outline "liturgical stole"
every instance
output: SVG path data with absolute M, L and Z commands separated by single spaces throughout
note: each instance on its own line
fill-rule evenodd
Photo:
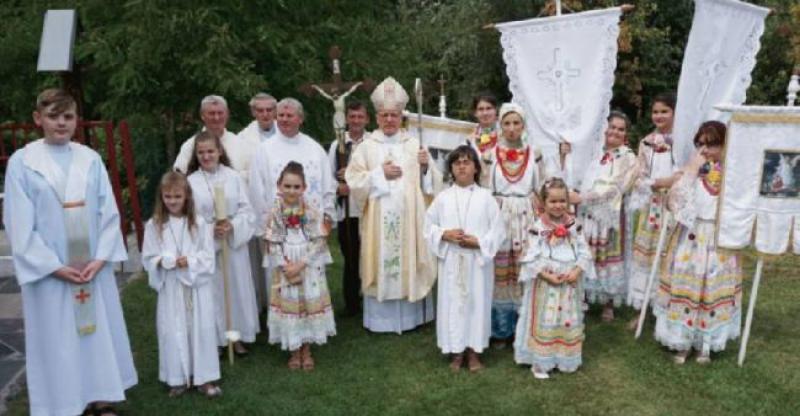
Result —
M 68 172 L 64 172 L 51 156 L 43 139 L 41 139 L 26 145 L 25 161 L 26 165 L 43 176 L 54 191 L 62 206 L 65 228 L 67 245 L 66 264 L 80 271 L 92 260 L 90 247 L 89 224 L 89 214 L 86 204 L 87 177 L 93 158 L 92 152 L 83 146 L 72 142 L 68 143 L 72 154 Z M 71 284 L 72 298 L 77 328 L 80 335 L 92 334 L 96 328 L 95 297 L 95 286 L 93 280 L 85 284 Z

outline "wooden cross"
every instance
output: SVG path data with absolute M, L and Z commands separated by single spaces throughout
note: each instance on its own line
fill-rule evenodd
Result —
M 84 304 L 86 303 L 87 299 L 91 297 L 91 294 L 83 289 L 82 287 L 77 295 L 75 295 L 75 299 L 79 301 L 79 303 Z
M 327 83 L 307 83 L 302 85 L 299 90 L 308 96 L 312 96 L 317 92 L 311 85 L 316 85 L 331 96 L 338 96 L 351 88 L 358 82 L 343 82 L 341 74 L 341 49 L 335 45 L 330 48 L 328 56 L 331 60 L 331 65 L 332 73 L 331 82 Z M 374 87 L 374 82 L 370 79 L 366 79 L 361 82 L 359 88 L 365 91 L 371 91 Z

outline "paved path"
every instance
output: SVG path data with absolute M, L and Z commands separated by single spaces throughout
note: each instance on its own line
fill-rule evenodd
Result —
M 7 413 L 6 401 L 20 392 L 24 384 L 25 356 L 24 334 L 21 293 L 13 271 L 13 265 L 9 259 L 10 251 L 4 232 L 0 230 L 0 415 Z M 129 256 L 133 259 L 121 266 L 117 266 L 117 282 L 120 289 L 141 269 L 134 239 L 129 239 L 129 247 L 134 249 L 129 251 Z

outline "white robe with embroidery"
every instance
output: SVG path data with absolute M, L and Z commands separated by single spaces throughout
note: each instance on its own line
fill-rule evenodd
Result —
M 142 254 L 142 261 L 149 277 L 149 285 L 158 292 L 156 325 L 159 349 L 159 380 L 171 386 L 201 385 L 221 378 L 217 346 L 216 316 L 213 281 L 215 269 L 213 231 L 210 225 L 199 218 L 195 230 L 190 231 L 185 217 L 179 218 L 171 217 L 160 232 L 152 220 L 146 224 Z M 187 256 L 188 268 L 176 268 L 176 259 L 182 256 Z
M 16 276 L 21 287 L 25 325 L 27 383 L 31 415 L 76 415 L 82 412 L 88 403 L 96 401 L 121 401 L 125 399 L 124 390 L 136 384 L 137 380 L 113 269 L 113 262 L 124 261 L 127 257 L 119 227 L 120 221 L 117 207 L 107 173 L 99 155 L 87 147 L 74 143 L 70 144 L 72 152 L 90 152 L 91 163 L 86 178 L 86 207 L 89 213 L 89 235 L 92 258 L 107 261 L 94 278 L 95 315 L 96 331 L 80 337 L 76 328 L 71 285 L 52 274 L 66 264 L 67 248 L 64 220 L 64 211 L 55 191 L 40 171 L 34 170 L 25 155 L 38 147 L 37 155 L 30 155 L 34 160 L 49 156 L 42 140 L 38 140 L 15 152 L 9 160 L 5 176 L 3 220 L 11 246 Z
M 461 353 L 468 347 L 479 353 L 487 347 L 491 333 L 491 310 L 494 281 L 494 257 L 505 236 L 503 220 L 497 204 L 489 190 L 474 184 L 468 187 L 452 186 L 439 194 L 427 210 L 425 225 L 425 238 L 438 263 L 437 344 L 443 353 Z M 444 232 L 450 229 L 460 229 L 479 240 L 480 249 L 463 248 L 442 239 Z
M 351 190 L 352 196 L 361 209 L 362 215 L 360 226 L 362 240 L 361 277 L 364 296 L 364 327 L 375 332 L 403 332 L 434 319 L 431 289 L 436 278 L 434 259 L 428 251 L 422 233 L 426 206 L 423 194 L 431 195 L 435 182 L 441 182 L 441 175 L 432 163 L 425 175 L 421 176 L 417 155 L 420 148 L 418 140 L 401 131 L 389 138 L 380 131 L 375 131 L 356 148 L 345 173 L 345 178 Z M 402 177 L 392 180 L 386 180 L 382 166 L 388 159 L 403 169 Z
M 201 168 L 189 176 L 189 182 L 192 188 L 197 216 L 210 224 L 214 224 L 214 190 L 217 185 L 224 185 L 228 219 L 233 227 L 233 232 L 228 236 L 229 258 L 228 270 L 232 329 L 240 332 L 242 341 L 250 343 L 255 341 L 256 334 L 260 332 L 258 309 L 250 267 L 248 243 L 253 234 L 252 224 L 253 220 L 252 210 L 250 206 L 244 181 L 233 169 L 221 165 L 215 174 L 206 173 Z M 226 329 L 222 251 L 221 240 L 215 239 L 216 259 L 215 295 L 217 312 L 217 326 L 220 346 L 227 345 L 224 333 Z

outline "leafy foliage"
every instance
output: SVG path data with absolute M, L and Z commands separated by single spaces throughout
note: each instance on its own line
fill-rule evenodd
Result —
M 35 73 L 43 13 L 50 8 L 77 8 L 81 24 L 75 55 L 82 76 L 86 102 L 84 118 L 129 119 L 134 132 L 138 173 L 146 207 L 150 206 L 155 180 L 169 165 L 179 143 L 200 128 L 197 112 L 200 98 L 211 93 L 226 96 L 232 111 L 229 129 L 236 132 L 251 119 L 246 101 L 255 93 L 264 89 L 277 97 L 300 96 L 306 108 L 305 130 L 325 144 L 332 139 L 329 101 L 300 95 L 297 88 L 308 82 L 330 82 L 331 75 L 328 48 L 337 43 L 342 49 L 342 74 L 345 81 L 371 79 L 378 81 L 391 74 L 409 88 L 417 76 L 425 80 L 425 113 L 436 113 L 440 76 L 447 80 L 446 91 L 450 116 L 469 119 L 472 94 L 481 91 L 492 91 L 503 101 L 510 99 L 498 31 L 481 29 L 487 23 L 527 19 L 552 10 L 552 2 L 544 0 L 354 0 L 331 2 L 322 0 L 254 2 L 238 0 L 224 2 L 205 0 L 191 2 L 159 0 L 131 0 L 117 3 L 98 0 L 34 1 L 6 0 L 0 11 L 0 74 L 6 82 L 0 83 L 0 121 L 29 120 L 36 92 L 45 86 L 61 84 L 58 75 Z M 682 56 L 692 19 L 693 3 L 689 0 L 634 0 L 635 11 L 626 15 L 622 24 L 613 106 L 627 112 L 633 120 L 635 138 L 652 129 L 649 117 L 650 100 L 655 94 L 677 88 Z M 800 59 L 800 8 L 794 0 L 752 0 L 772 8 L 748 95 L 750 104 L 780 104 L 784 101 L 786 83 L 793 67 Z M 614 0 L 564 0 L 566 12 L 604 8 L 622 3 Z M 369 94 L 358 91 L 351 97 L 365 100 Z

